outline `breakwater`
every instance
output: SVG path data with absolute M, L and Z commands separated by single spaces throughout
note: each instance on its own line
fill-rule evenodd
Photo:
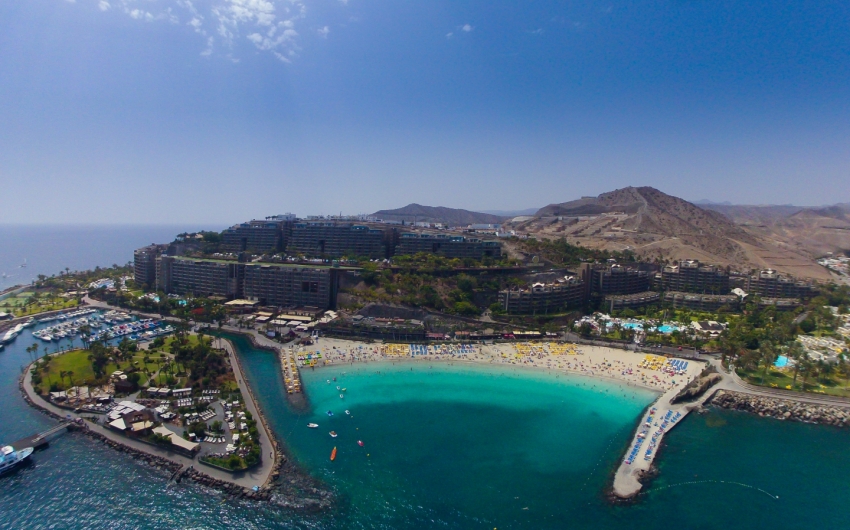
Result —
M 779 398 L 748 394 L 726 390 L 718 390 L 710 400 L 710 404 L 727 409 L 745 411 L 774 419 L 844 427 L 850 426 L 850 410 L 835 406 L 787 400 Z

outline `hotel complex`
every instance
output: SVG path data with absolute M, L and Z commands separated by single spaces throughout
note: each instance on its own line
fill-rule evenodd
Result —
M 184 256 L 188 250 L 198 250 L 200 243 L 180 241 L 167 245 L 150 245 L 134 251 L 134 273 L 136 285 L 159 289 L 168 294 L 206 296 L 254 301 L 265 306 L 335 308 L 341 267 L 324 264 L 281 262 L 280 257 L 252 258 L 251 254 L 287 254 L 294 257 L 329 260 L 342 257 L 356 257 L 381 260 L 395 256 L 425 253 L 460 259 L 498 259 L 502 257 L 501 243 L 495 241 L 438 232 L 399 232 L 399 227 L 337 219 L 298 219 L 291 213 L 234 225 L 222 232 L 220 248 L 230 255 L 213 255 L 217 258 Z M 663 267 L 647 263 L 617 263 L 612 260 L 607 263 L 584 263 L 578 271 L 549 282 L 532 282 L 526 287 L 505 289 L 498 292 L 498 305 L 509 314 L 552 314 L 589 305 L 607 310 L 632 309 L 660 303 L 673 307 L 705 311 L 736 310 L 744 296 L 757 295 L 761 304 L 788 310 L 799 305 L 799 300 L 813 296 L 815 289 L 810 283 L 787 278 L 772 270 L 763 270 L 749 277 L 731 276 L 727 269 L 686 259 Z M 745 289 L 729 292 L 733 283 Z

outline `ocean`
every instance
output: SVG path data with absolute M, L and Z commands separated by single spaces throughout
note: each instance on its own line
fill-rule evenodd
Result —
M 189 484 L 167 485 L 167 476 L 78 434 L 59 434 L 46 449 L 35 454 L 30 465 L 0 479 L 0 529 L 64 528 L 288 528 L 321 529 L 378 528 L 654 529 L 675 527 L 693 529 L 758 529 L 836 528 L 850 525 L 848 477 L 850 473 L 850 430 L 780 421 L 725 410 L 689 415 L 667 438 L 658 461 L 661 473 L 635 505 L 611 505 L 604 494 L 640 412 L 655 398 L 648 392 L 606 381 L 513 368 L 440 363 L 380 363 L 322 368 L 303 373 L 310 409 L 300 413 L 288 407 L 276 357 L 234 337 L 243 366 L 272 428 L 303 468 L 328 485 L 337 495 L 334 509 L 318 514 L 292 513 L 267 504 L 245 503 Z M 50 426 L 55 422 L 25 404 L 16 385 L 22 369 L 30 360 L 25 348 L 35 341 L 27 329 L 0 354 L 0 442 L 7 443 Z M 335 445 L 339 455 L 332 464 L 328 456 Z M 320 424 L 319 429 L 307 429 L 310 421 Z
M 224 227 L 206 227 L 174 225 L 19 225 L 0 224 L 0 290 L 17 284 L 29 284 L 41 274 L 49 276 L 64 271 L 66 267 L 71 271 L 92 269 L 97 266 L 106 267 L 116 264 L 122 265 L 133 260 L 133 250 L 152 243 L 166 243 L 174 240 L 175 235 L 183 232 L 210 229 L 220 230 Z

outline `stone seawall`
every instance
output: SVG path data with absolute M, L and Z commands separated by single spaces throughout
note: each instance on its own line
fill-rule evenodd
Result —
M 850 426 L 850 411 L 837 407 L 821 404 L 805 403 L 777 398 L 754 395 L 725 390 L 718 390 L 714 396 L 709 400 L 709 404 L 728 409 L 745 411 L 757 414 L 762 417 L 769 417 L 781 420 L 799 421 L 801 422 L 846 427 Z

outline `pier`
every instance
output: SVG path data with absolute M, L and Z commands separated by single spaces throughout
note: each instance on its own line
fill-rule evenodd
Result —
M 64 430 L 74 424 L 70 421 L 65 421 L 47 430 L 16 441 L 11 444 L 15 449 L 19 449 L 27 447 L 31 447 L 35 450 L 44 449 L 48 444 L 48 438 L 52 435 Z
M 296 360 L 296 354 L 291 346 L 288 348 L 281 348 L 279 355 L 281 363 L 281 369 L 286 389 L 288 394 L 296 394 L 302 392 L 301 382 Z

